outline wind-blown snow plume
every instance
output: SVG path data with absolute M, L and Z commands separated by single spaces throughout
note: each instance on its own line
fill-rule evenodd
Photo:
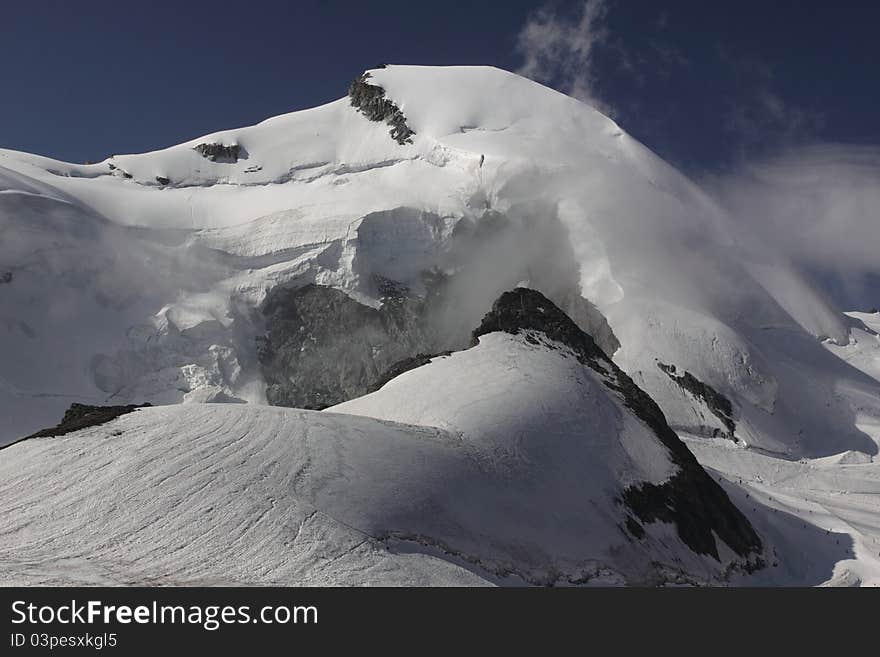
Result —
M 751 233 L 763 242 L 771 244 L 823 288 L 840 308 L 868 308 L 880 305 L 880 177 L 880 147 L 825 144 L 788 150 L 775 157 L 747 164 L 730 174 L 710 177 L 706 182 L 735 218 L 735 223 L 743 233 Z

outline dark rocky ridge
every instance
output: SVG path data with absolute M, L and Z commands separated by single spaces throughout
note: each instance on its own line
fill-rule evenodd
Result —
M 731 501 L 721 487 L 705 471 L 667 423 L 660 407 L 602 352 L 591 337 L 578 328 L 572 320 L 541 293 L 526 288 L 518 288 L 501 296 L 473 334 L 474 344 L 481 335 L 498 331 L 516 334 L 527 331 L 541 331 L 549 338 L 570 348 L 582 363 L 602 375 L 605 385 L 621 394 L 625 403 L 657 436 L 667 448 L 679 471 L 663 484 L 657 485 L 646 483 L 629 487 L 623 492 L 621 502 L 643 523 L 658 521 L 674 524 L 681 540 L 695 553 L 709 555 L 720 561 L 718 549 L 713 532 L 740 557 L 748 559 L 745 568 L 760 568 L 763 564 L 759 556 L 762 548 L 761 540 L 747 519 Z M 631 517 L 625 523 L 632 537 L 638 540 L 645 531 Z
M 432 359 L 450 355 L 451 350 L 432 354 L 417 354 L 399 361 L 386 370 L 380 377 L 369 386 L 367 393 L 373 392 L 383 387 L 386 383 L 408 371 L 418 368 L 429 363 Z
M 151 405 L 147 403 L 139 405 L 96 406 L 73 403 L 65 413 L 60 423 L 54 427 L 44 429 L 8 444 L 0 448 L 4 449 L 28 439 L 44 437 L 55 437 L 64 435 L 90 427 L 106 423 L 120 416 Z
M 710 386 L 704 383 L 685 370 L 683 375 L 678 375 L 676 366 L 657 362 L 658 367 L 664 372 L 681 388 L 701 400 L 707 407 L 724 425 L 729 432 L 723 436 L 735 440 L 735 423 L 732 418 L 733 412 L 733 407 L 730 400 Z
M 242 154 L 242 150 L 241 146 L 237 144 L 227 145 L 216 143 L 204 143 L 196 146 L 192 149 L 196 151 L 201 155 L 212 162 L 231 163 L 236 163 Z
M 406 118 L 398 106 L 385 97 L 385 91 L 381 86 L 369 84 L 367 80 L 371 77 L 369 73 L 365 73 L 351 83 L 348 93 L 351 105 L 356 108 L 371 121 L 384 122 L 391 126 L 390 134 L 395 141 L 401 145 L 412 143 L 412 136 L 416 133 L 406 124 Z

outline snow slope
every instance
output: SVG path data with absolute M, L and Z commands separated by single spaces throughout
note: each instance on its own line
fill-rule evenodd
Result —
M 765 540 L 774 546 L 771 568 L 734 580 L 735 585 L 775 585 L 880 586 L 880 516 L 877 511 L 880 500 L 880 464 L 861 453 L 851 451 L 825 458 L 790 461 L 693 436 L 683 436 L 688 446 L 709 471 L 720 475 L 726 491 Z
M 413 465 L 433 463 L 438 475 L 451 464 L 465 465 L 452 448 L 454 441 L 443 433 L 355 418 L 340 418 L 307 411 L 243 405 L 153 407 L 120 418 L 112 423 L 58 438 L 28 440 L 5 449 L 0 460 L 0 482 L 5 500 L 15 500 L 4 509 L 0 547 L 0 580 L 5 585 L 135 584 L 162 585 L 291 585 L 475 585 L 486 581 L 455 565 L 422 553 L 391 554 L 376 534 L 383 526 L 383 514 L 417 513 L 419 500 L 409 497 L 420 487 L 438 489 L 437 483 L 417 481 Z M 357 499 L 382 503 L 356 508 Z M 408 468 L 394 468 L 395 453 Z
M 848 317 L 852 318 L 849 340 L 847 344 L 839 345 L 832 343 L 826 343 L 826 347 L 845 361 L 880 382 L 880 312 L 869 313 L 855 312 L 847 312 Z

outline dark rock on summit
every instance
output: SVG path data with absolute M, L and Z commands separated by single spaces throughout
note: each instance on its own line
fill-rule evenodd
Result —
M 166 177 L 160 176 L 156 176 L 156 180 L 159 184 L 164 186 L 169 184 L 170 183 L 170 179 Z
M 385 90 L 380 86 L 370 84 L 366 81 L 370 78 L 370 73 L 365 73 L 351 83 L 348 93 L 351 105 L 356 108 L 370 120 L 378 122 L 384 122 L 391 126 L 390 134 L 395 141 L 402 145 L 412 143 L 412 136 L 416 133 L 406 124 L 406 118 L 398 106 L 385 97 Z
M 660 521 L 674 524 L 681 540 L 696 553 L 710 555 L 720 562 L 716 535 L 740 557 L 753 559 L 744 567 L 757 569 L 763 565 L 759 555 L 762 548 L 760 539 L 748 520 L 730 500 L 722 488 L 706 473 L 686 446 L 669 426 L 659 406 L 604 354 L 591 337 L 578 328 L 576 324 L 548 299 L 534 290 L 519 288 L 501 295 L 473 335 L 474 343 L 479 336 L 496 331 L 517 334 L 530 331 L 542 332 L 545 336 L 570 348 L 581 362 L 600 374 L 608 387 L 620 393 L 626 405 L 650 428 L 669 451 L 672 460 L 680 470 L 666 482 L 658 485 L 645 483 L 628 487 L 623 493 L 621 501 L 642 523 Z M 627 520 L 626 525 L 630 533 L 638 540 L 643 528 L 633 520 Z
M 481 323 L 473 332 L 471 344 L 476 345 L 478 337 L 493 332 L 503 332 L 515 334 L 530 330 L 542 332 L 550 339 L 570 347 L 582 361 L 596 369 L 595 362 L 600 361 L 611 362 L 598 346 L 591 336 L 583 331 L 561 310 L 551 301 L 541 293 L 527 288 L 516 288 L 515 290 L 503 293 L 494 304 L 490 312 L 486 314 Z
M 207 159 L 213 162 L 228 163 L 236 163 L 242 154 L 242 150 L 241 146 L 237 144 L 227 145 L 216 143 L 203 143 L 194 147 L 194 150 Z

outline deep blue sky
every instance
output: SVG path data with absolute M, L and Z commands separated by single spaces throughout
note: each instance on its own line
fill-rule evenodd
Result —
M 113 153 L 153 150 L 216 130 L 255 123 L 266 117 L 327 102 L 344 95 L 351 78 L 378 63 L 491 64 L 515 71 L 524 60 L 516 48 L 518 34 L 529 16 L 548 3 L 517 0 L 501 2 L 404 1 L 360 2 L 177 1 L 126 2 L 33 0 L 3 4 L 0 33 L 0 145 L 73 161 L 99 160 Z M 594 57 L 595 92 L 612 108 L 619 124 L 658 153 L 690 171 L 722 168 L 739 158 L 786 145 L 815 141 L 880 143 L 878 54 L 880 2 L 644 2 L 609 0 L 605 26 L 609 34 Z M 551 2 L 559 17 L 577 19 L 582 2 Z

